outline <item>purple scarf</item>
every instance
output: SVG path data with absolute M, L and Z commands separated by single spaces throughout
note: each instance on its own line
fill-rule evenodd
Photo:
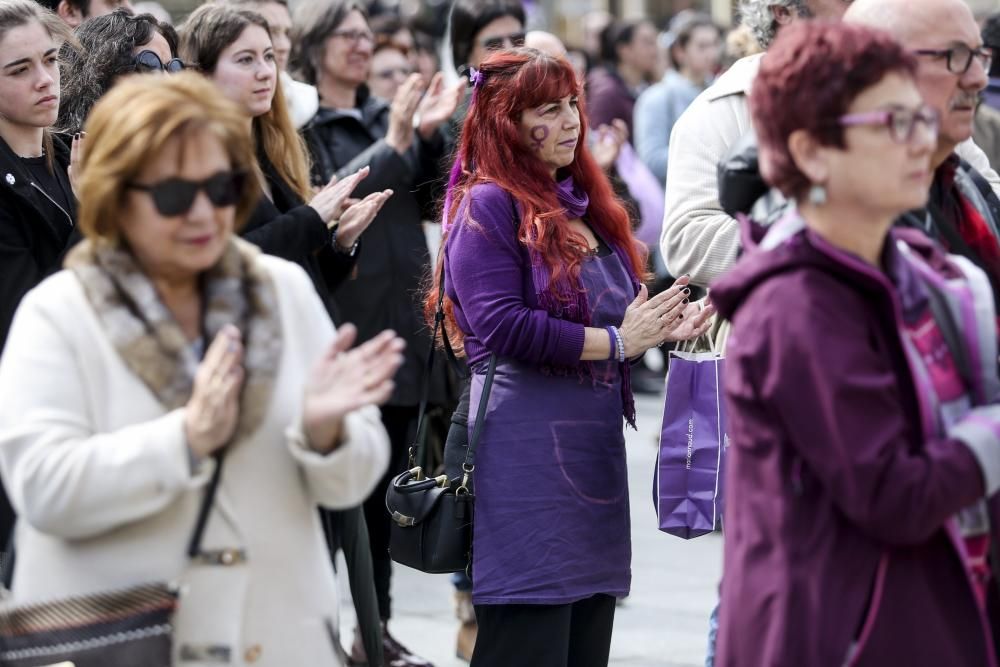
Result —
M 549 288 L 551 273 L 542 255 L 534 250 L 529 250 L 532 272 L 533 285 L 539 306 L 556 317 L 590 326 L 591 318 L 586 290 L 572 286 L 567 272 L 563 272 L 555 285 L 555 294 Z M 589 196 L 583 189 L 578 187 L 571 176 L 556 184 L 558 201 L 565 211 L 567 220 L 582 219 L 586 216 L 589 205 Z M 630 278 L 634 295 L 639 294 L 640 282 L 624 247 L 612 242 L 602 234 L 597 225 L 591 225 L 594 231 L 615 253 Z M 635 429 L 635 406 L 630 384 L 630 367 L 627 361 L 620 368 L 622 379 L 622 395 L 625 419 Z M 587 374 L 592 374 L 590 362 L 583 362 Z M 515 207 L 520 215 L 520 207 L 515 203 Z

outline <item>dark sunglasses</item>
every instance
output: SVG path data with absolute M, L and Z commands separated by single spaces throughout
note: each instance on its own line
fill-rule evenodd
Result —
M 194 181 L 178 178 L 171 178 L 152 184 L 129 183 L 126 188 L 148 192 L 152 198 L 158 212 L 165 217 L 171 217 L 183 214 L 190 210 L 199 191 L 204 191 L 213 206 L 220 208 L 235 205 L 241 197 L 246 181 L 246 173 L 237 171 L 221 171 L 202 181 Z
M 524 45 L 526 36 L 525 32 L 519 32 L 508 35 L 493 37 L 482 40 L 481 44 L 483 48 L 489 51 L 494 51 L 509 47 L 509 48 L 520 47 Z
M 158 72 L 177 73 L 182 71 L 186 68 L 184 62 L 178 58 L 173 58 L 164 64 L 155 52 L 148 50 L 144 50 L 135 56 L 134 61 L 136 67 L 136 71 L 143 72 Z

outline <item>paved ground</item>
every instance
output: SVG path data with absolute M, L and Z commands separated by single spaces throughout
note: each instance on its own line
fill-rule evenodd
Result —
M 651 500 L 651 480 L 663 397 L 638 397 L 637 404 L 639 432 L 627 431 L 632 509 L 633 563 L 632 595 L 617 611 L 610 665 L 625 667 L 691 667 L 703 665 L 708 616 L 715 601 L 717 583 L 721 570 L 721 538 L 716 534 L 687 542 L 657 531 Z M 391 626 L 393 633 L 405 644 L 434 662 L 437 667 L 459 667 L 465 664 L 454 657 L 456 622 L 452 609 L 452 590 L 447 576 L 427 575 L 396 565 L 393 588 L 395 617 Z M 348 597 L 342 601 L 342 636 L 349 640 L 353 627 L 353 611 Z M 341 591 L 347 591 L 346 581 L 341 583 Z

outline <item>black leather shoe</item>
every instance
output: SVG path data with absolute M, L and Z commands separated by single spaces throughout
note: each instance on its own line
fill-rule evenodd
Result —
M 414 654 L 389 633 L 386 622 L 382 621 L 383 649 L 385 661 L 385 667 L 433 667 L 432 663 Z M 364 648 L 361 642 L 360 633 L 355 631 L 354 641 L 351 648 L 349 664 L 355 667 L 362 667 L 368 664 Z

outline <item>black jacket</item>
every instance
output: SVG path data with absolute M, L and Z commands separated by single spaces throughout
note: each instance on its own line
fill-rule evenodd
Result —
M 404 363 L 396 377 L 396 390 L 388 403 L 399 406 L 419 404 L 425 357 L 430 343 L 429 332 L 422 313 L 422 295 L 430 260 L 421 221 L 432 216 L 431 203 L 420 196 L 423 186 L 440 177 L 440 161 L 445 147 L 440 132 L 430 143 L 416 137 L 413 147 L 402 156 L 386 144 L 384 138 L 388 129 L 389 107 L 363 90 L 359 94 L 360 119 L 338 110 L 321 108 L 304 132 L 313 157 L 315 183 L 326 183 L 334 174 L 343 177 L 367 165 L 371 172 L 359 186 L 355 196 L 362 196 L 391 187 L 394 193 L 370 227 L 363 234 L 364 252 L 358 259 L 356 276 L 344 282 L 334 293 L 334 300 L 343 318 L 357 325 L 361 340 L 370 339 L 382 330 L 392 329 L 408 341 Z M 432 385 L 431 398 L 432 403 L 447 404 L 451 400 L 445 370 L 438 365 Z
M 272 199 L 262 195 L 241 233 L 242 237 L 260 247 L 263 252 L 280 257 L 298 264 L 306 271 L 332 319 L 337 323 L 339 319 L 331 294 L 350 274 L 354 267 L 360 248 L 353 255 L 334 251 L 331 233 L 317 212 L 303 202 L 296 192 L 281 178 L 265 155 L 260 151 L 258 161 L 270 187 Z
M 53 214 L 52 211 L 60 209 L 34 181 L 19 158 L 4 141 L 0 139 L 0 350 L 4 344 L 16 309 L 22 297 L 48 275 L 60 269 L 66 251 L 81 238 L 76 229 L 76 208 L 67 173 L 70 156 L 69 148 L 60 137 L 54 136 L 54 152 L 55 176 L 69 195 L 70 210 Z
M 60 269 L 66 252 L 80 239 L 76 226 L 76 208 L 67 173 L 70 157 L 69 147 L 57 135 L 54 139 L 54 154 L 55 176 L 68 195 L 70 210 L 53 215 L 51 212 L 60 208 L 35 184 L 19 158 L 4 141 L 0 138 L 0 350 L 5 343 L 15 311 L 24 295 L 50 274 Z M 14 514 L 6 495 L 0 487 L 0 551 L 6 546 L 6 540 L 13 526 Z

